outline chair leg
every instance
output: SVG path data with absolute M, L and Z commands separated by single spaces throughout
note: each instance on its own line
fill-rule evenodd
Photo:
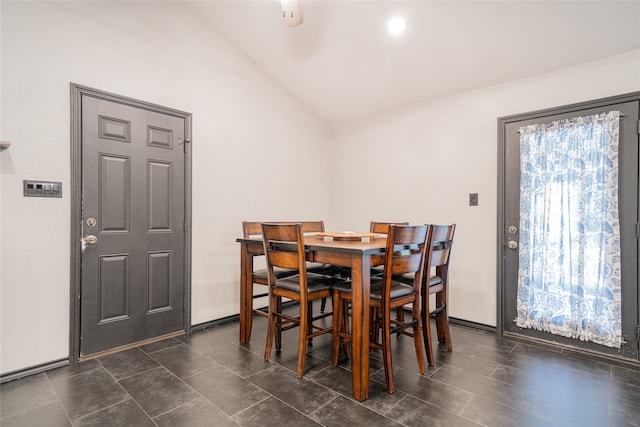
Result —
M 434 358 L 433 351 L 431 343 L 431 330 L 430 326 L 429 303 L 429 298 L 428 289 L 423 289 L 421 297 L 422 301 L 421 302 L 420 314 L 422 325 L 423 339 L 427 356 L 427 361 L 430 367 L 434 365 Z
M 275 339 L 276 351 L 280 351 L 282 344 L 282 327 L 281 329 L 282 318 L 277 317 L 274 319 L 275 331 Z M 282 313 L 282 298 L 278 296 L 274 298 L 276 299 L 275 305 L 276 309 L 276 313 Z
M 447 348 L 448 351 L 452 351 L 452 342 L 450 334 L 449 321 L 446 311 L 446 310 L 441 313 L 442 317 L 442 327 L 444 335 Z
M 386 384 L 388 393 L 393 393 L 395 390 L 394 384 L 392 363 L 391 346 L 390 321 L 390 310 L 388 309 L 379 309 L 382 313 L 382 335 L 383 355 Z
M 320 311 L 321 313 L 325 313 L 327 298 L 325 297 L 326 298 L 322 298 L 321 303 Z
M 307 345 L 307 341 L 309 324 L 309 304 L 305 301 L 300 301 L 300 315 L 299 322 L 300 320 L 299 329 L 298 349 L 297 366 L 297 378 L 302 378 L 304 373 L 304 369 Z
M 339 333 L 342 329 L 343 325 L 343 315 L 342 302 L 339 297 L 338 291 L 334 291 L 333 296 L 333 306 L 334 312 L 333 319 L 332 342 L 332 366 L 338 366 L 339 361 L 339 357 L 340 339 Z
M 349 339 L 343 337 L 339 334 L 350 335 L 349 316 L 349 301 L 341 298 L 339 292 L 335 291 L 333 297 L 332 302 L 334 323 L 333 324 L 332 355 L 332 362 L 333 366 L 338 366 L 340 358 L 340 349 L 341 343 L 344 354 L 347 359 L 350 357 L 349 344 Z
M 380 341 L 379 337 L 380 335 L 380 309 L 372 306 L 369 311 L 370 336 L 370 342 L 376 342 L 376 343 Z
M 311 301 L 307 303 L 308 310 L 307 311 L 307 328 L 306 332 L 307 336 L 311 335 L 313 331 L 313 302 Z M 307 341 L 307 345 L 312 347 L 313 343 L 313 338 L 308 338 Z
M 421 324 L 419 305 L 417 298 L 413 304 L 412 310 L 413 326 L 413 332 L 414 346 L 416 351 L 416 355 L 419 368 L 421 374 L 426 374 L 426 368 L 424 358 L 424 352 L 422 344 L 423 337 L 422 336 L 420 322 Z
M 437 315 L 436 319 L 437 331 L 438 339 L 441 344 L 446 344 L 448 351 L 452 351 L 452 345 L 450 333 L 448 314 L 448 308 L 446 302 L 446 296 L 443 291 L 436 294 L 436 307 L 443 307 L 443 310 Z
M 342 317 L 341 328 L 343 333 L 351 335 L 352 331 L 349 321 L 350 317 L 349 316 L 349 307 L 350 301 L 348 300 L 341 301 L 342 305 Z M 350 347 L 349 349 L 350 342 L 344 339 L 343 346 L 343 351 L 346 359 L 350 358 Z
M 438 341 L 439 343 L 444 344 L 446 339 L 444 336 L 444 333 L 442 323 L 442 315 L 441 317 L 442 312 L 440 311 L 431 317 L 435 317 Z M 442 306 L 442 293 L 438 291 L 435 295 L 435 306 L 437 310 Z
M 275 315 L 277 308 L 276 297 L 269 295 L 269 305 L 268 328 L 265 349 L 264 360 L 270 360 L 270 355 L 273 347 L 274 335 L 276 335 L 276 327 L 277 329 L 276 320 L 276 315 Z

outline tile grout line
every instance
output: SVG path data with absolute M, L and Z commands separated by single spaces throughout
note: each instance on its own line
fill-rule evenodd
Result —
M 57 392 L 53 386 L 50 379 L 46 373 L 44 373 L 47 379 L 49 386 L 55 395 L 58 403 L 59 403 L 68 420 L 70 425 L 73 426 L 74 424 L 70 417 L 66 407 L 65 406 L 60 398 L 60 397 Z
M 220 365 L 214 360 L 209 358 L 211 360 L 215 363 L 215 365 L 202 371 L 186 377 L 185 378 L 181 378 L 176 375 L 170 370 L 156 359 L 150 354 L 147 355 L 160 364 L 160 366 L 169 372 L 181 381 L 184 385 L 188 387 L 192 390 L 202 399 L 210 404 L 217 409 L 222 413 L 226 415 L 229 420 L 231 420 L 231 416 L 230 416 L 223 410 L 200 393 L 200 391 L 193 387 L 184 380 L 199 375 L 211 370 L 212 370 Z M 174 411 L 179 408 L 184 406 L 196 400 L 197 399 L 192 399 L 191 401 L 185 402 L 173 409 L 164 412 L 160 414 L 153 418 L 149 417 L 155 424 L 155 420 L 161 416 Z M 183 343 L 179 345 L 184 345 L 195 351 L 193 348 Z M 162 350 L 157 351 L 152 353 L 157 353 Z M 201 354 L 200 352 L 196 351 L 196 353 Z M 176 346 L 174 346 L 167 348 L 172 348 Z

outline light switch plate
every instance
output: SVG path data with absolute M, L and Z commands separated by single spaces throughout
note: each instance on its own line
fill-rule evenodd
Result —
M 478 206 L 478 193 L 470 193 L 469 196 L 469 206 Z
M 62 198 L 62 183 L 53 181 L 45 181 L 23 180 L 23 193 L 24 197 L 39 197 Z

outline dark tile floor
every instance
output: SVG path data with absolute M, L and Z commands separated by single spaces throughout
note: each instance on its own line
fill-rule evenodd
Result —
M 397 393 L 387 394 L 379 354 L 372 353 L 370 398 L 363 403 L 352 400 L 349 366 L 347 360 L 338 369 L 330 365 L 330 336 L 317 337 L 308 353 L 305 376 L 301 381 L 295 378 L 295 332 L 284 333 L 284 351 L 273 356 L 271 362 L 263 362 L 266 323 L 263 318 L 256 318 L 251 344 L 238 344 L 238 323 L 229 323 L 181 337 L 173 338 L 0 385 L 1 426 L 240 426 L 248 427 L 323 426 L 511 426 L 640 426 L 640 370 L 635 367 L 577 355 L 559 348 L 500 338 L 489 332 L 457 326 L 452 327 L 454 352 L 438 349 L 436 366 L 429 369 L 426 376 L 419 376 L 411 339 L 397 337 L 393 351 Z

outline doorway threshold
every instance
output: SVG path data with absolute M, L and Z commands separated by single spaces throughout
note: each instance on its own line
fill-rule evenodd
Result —
M 82 363 L 82 362 L 95 359 L 104 356 L 120 352 L 134 348 L 146 345 L 171 338 L 177 337 L 185 334 L 184 330 L 171 333 L 156 337 L 146 340 L 118 347 L 93 354 L 87 356 L 83 356 L 78 359 L 78 363 Z
M 560 353 L 602 362 L 622 367 L 640 371 L 640 360 L 633 359 L 629 358 L 582 348 L 574 346 L 563 344 L 556 342 L 527 336 L 512 332 L 504 331 L 503 337 L 522 343 L 551 348 L 556 350 L 560 350 Z

